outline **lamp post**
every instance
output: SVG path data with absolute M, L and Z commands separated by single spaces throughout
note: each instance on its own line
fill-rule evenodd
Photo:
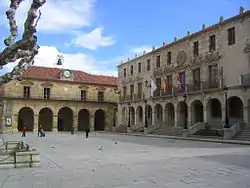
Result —
M 226 87 L 224 87 L 224 92 L 225 90 L 224 94 L 225 104 L 225 123 L 224 128 L 230 128 L 229 121 L 228 106 L 227 94 L 228 88 Z
M 147 100 L 144 100 L 145 106 L 145 128 L 149 127 L 148 126 L 147 119 Z
M 131 127 L 130 122 L 130 108 L 131 104 L 129 102 L 128 105 L 128 127 Z

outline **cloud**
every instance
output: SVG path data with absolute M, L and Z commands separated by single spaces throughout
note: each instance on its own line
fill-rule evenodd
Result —
M 90 26 L 94 19 L 93 15 L 93 11 L 94 5 L 95 0 L 48 0 L 41 8 L 42 15 L 37 27 L 38 31 L 54 33 L 63 32 L 67 32 L 73 29 L 79 29 L 88 26 Z M 31 4 L 31 0 L 27 0 L 22 2 L 16 14 L 17 22 L 19 28 L 23 27 L 23 23 L 27 16 L 27 12 Z M 1 0 L 0 7 L 7 10 L 10 0 Z M 1 23 L 7 26 L 7 18 Z M 2 16 L 7 17 L 4 15 L 0 15 Z
M 146 53 L 151 51 L 152 49 L 152 47 L 148 46 L 140 46 L 138 47 L 134 47 L 129 50 L 131 52 L 129 53 L 142 54 L 144 50 Z
M 60 53 L 56 47 L 52 46 L 41 46 L 39 50 L 39 52 L 37 56 L 36 54 L 34 66 L 53 67 L 55 67 L 74 70 L 78 70 L 86 72 L 91 74 L 106 75 L 113 76 L 117 76 L 117 74 L 116 67 L 111 68 L 107 66 L 107 62 L 105 61 L 97 61 L 93 56 L 82 53 L 76 53 L 72 54 L 66 53 L 62 54 L 64 58 L 64 61 L 63 66 L 58 66 L 56 65 L 57 55 L 60 54 Z M 0 75 L 1 74 L 11 71 L 16 64 L 17 63 L 12 63 L 5 66 L 4 66 L 3 70 L 0 71 Z
M 72 42 L 71 43 L 78 47 L 81 47 L 93 50 L 95 50 L 99 47 L 109 46 L 115 44 L 116 41 L 111 37 L 103 36 L 103 28 L 97 28 L 95 29 L 89 33 L 77 32 L 75 32 L 76 38 L 72 40 Z

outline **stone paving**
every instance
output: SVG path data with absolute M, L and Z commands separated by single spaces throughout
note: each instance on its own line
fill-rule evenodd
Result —
M 12 134 L 6 135 L 9 140 L 23 140 L 41 152 L 41 168 L 11 169 L 0 169 L 0 188 L 51 188 L 70 188 L 133 188 L 194 188 L 250 188 L 250 147 L 246 146 L 225 144 L 155 138 L 139 137 L 125 135 L 121 135 L 97 133 L 92 133 L 87 140 L 81 133 L 72 136 L 68 133 L 48 133 L 45 138 L 38 138 L 35 133 L 30 133 L 27 138 L 21 138 L 19 134 Z

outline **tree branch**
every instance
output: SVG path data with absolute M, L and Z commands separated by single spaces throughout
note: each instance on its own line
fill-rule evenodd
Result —
M 7 83 L 13 79 L 20 78 L 23 72 L 30 66 L 34 63 L 34 59 L 38 52 L 39 46 L 35 43 L 37 42 L 37 38 L 35 34 L 36 32 L 36 27 L 39 20 L 41 16 L 41 11 L 37 9 L 39 9 L 42 5 L 46 3 L 46 0 L 33 0 L 30 6 L 26 20 L 24 26 L 24 31 L 22 35 L 22 39 L 18 41 L 15 41 L 18 33 L 18 30 L 15 18 L 15 13 L 19 6 L 24 0 L 10 0 L 11 2 L 8 10 L 6 13 L 7 19 L 9 20 L 10 32 L 10 36 L 3 41 L 7 47 L 0 53 L 0 68 L 1 68 L 9 63 L 19 62 L 18 63 L 11 72 L 5 74 L 0 77 L 0 83 Z M 39 14 L 37 17 L 37 10 Z

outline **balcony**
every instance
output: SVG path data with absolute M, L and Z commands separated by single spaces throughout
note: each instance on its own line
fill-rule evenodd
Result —
M 51 95 L 47 98 L 43 98 L 45 97 L 42 95 L 35 94 L 31 93 L 30 96 L 24 96 L 24 94 L 23 92 L 17 93 L 19 92 L 9 92 L 7 93 L 3 93 L 3 99 L 12 99 L 29 100 L 36 100 L 53 101 L 61 101 L 78 102 L 85 102 L 102 103 L 115 103 L 117 102 L 112 99 L 105 99 L 102 101 L 101 102 L 99 101 L 97 95 L 96 98 L 89 98 L 82 100 L 80 94 L 79 95 L 79 96 L 70 95 L 64 96 L 59 96 Z
M 201 83 L 197 82 L 192 83 L 194 84 L 190 84 L 186 85 L 187 89 L 187 92 L 194 92 L 201 91 Z
M 174 93 L 177 94 L 182 94 L 186 92 L 186 91 L 185 87 L 181 87 L 183 88 L 174 88 Z
M 219 80 L 213 80 L 211 81 L 206 81 L 202 83 L 203 88 L 204 90 L 209 89 L 215 89 L 220 88 Z

